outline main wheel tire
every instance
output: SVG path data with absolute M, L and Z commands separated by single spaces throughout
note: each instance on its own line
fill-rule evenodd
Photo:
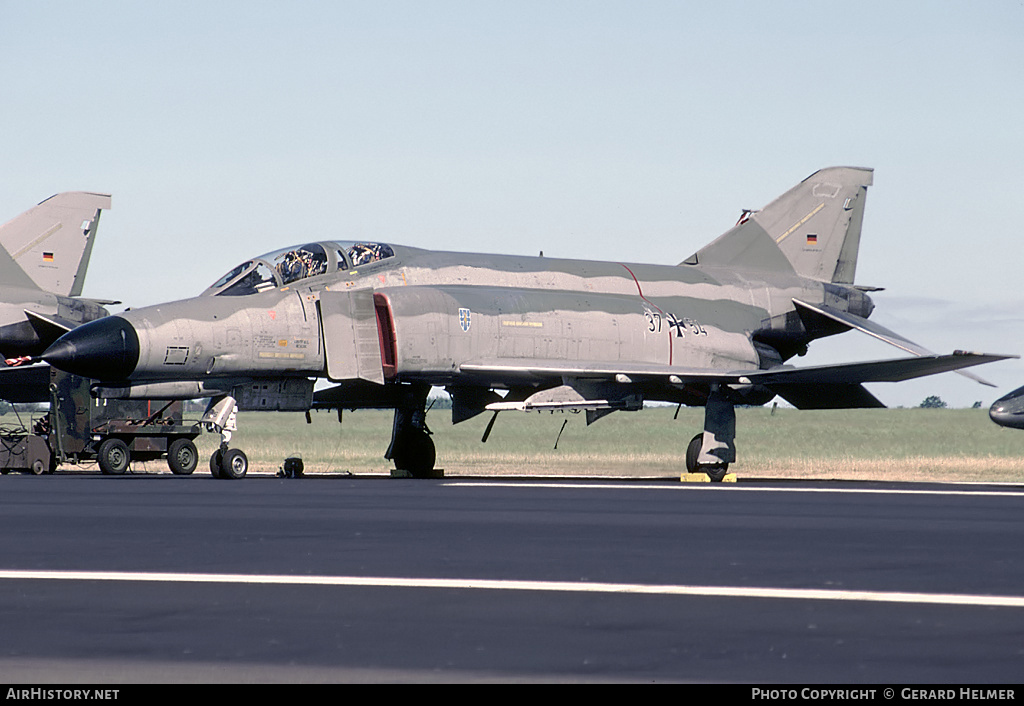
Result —
M 124 474 L 128 469 L 131 458 L 129 449 L 126 443 L 120 439 L 110 438 L 100 444 L 97 458 L 100 469 L 104 474 L 115 475 Z
M 168 450 L 167 459 L 168 466 L 174 475 L 188 475 L 192 474 L 198 465 L 198 452 L 196 446 L 190 439 L 184 438 L 179 438 L 170 443 Z
M 224 452 L 221 464 L 221 478 L 228 479 L 241 479 L 246 475 L 248 467 L 248 461 L 244 452 L 238 449 L 230 449 Z
M 685 465 L 688 473 L 694 473 L 698 472 L 698 461 L 703 441 L 703 433 L 699 433 L 690 440 L 687 447 L 685 459 Z
M 413 477 L 427 477 L 434 468 L 436 457 L 436 450 L 433 442 L 429 434 L 423 430 L 412 429 L 405 432 L 400 438 L 393 453 L 393 459 L 396 469 L 409 472 Z
M 710 464 L 699 464 L 699 458 L 703 443 L 703 432 L 694 436 L 689 443 L 687 447 L 685 464 L 688 473 L 703 473 L 707 474 L 712 482 L 721 482 L 727 473 L 728 463 Z
M 701 470 L 708 475 L 712 482 L 723 482 L 728 470 L 728 463 L 724 463 L 713 466 L 704 466 Z
M 43 459 L 35 459 L 31 465 L 30 472 L 34 475 L 41 475 L 47 472 L 48 468 L 47 460 Z

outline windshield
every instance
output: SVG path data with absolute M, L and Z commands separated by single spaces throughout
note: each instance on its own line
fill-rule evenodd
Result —
M 205 294 L 231 296 L 242 296 L 284 286 L 331 272 L 350 270 L 356 267 L 368 265 L 394 256 L 394 251 L 389 245 L 381 243 L 332 241 L 323 243 L 312 243 L 280 249 L 246 261 L 229 271 L 206 290 Z
M 242 276 L 237 278 L 230 287 L 219 293 L 230 296 L 237 296 L 251 294 L 280 286 L 274 276 L 273 271 L 262 261 L 249 261 L 241 268 Z

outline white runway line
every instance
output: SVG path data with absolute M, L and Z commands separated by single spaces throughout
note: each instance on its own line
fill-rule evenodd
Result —
M 400 578 L 386 577 L 263 575 L 127 572 L 0 570 L 0 580 L 43 580 L 246 584 L 257 585 L 330 586 L 399 588 L 464 589 L 662 595 L 846 601 L 1024 608 L 1024 596 L 999 596 L 898 592 L 676 585 L 463 579 Z
M 942 489 L 931 490 L 917 489 L 847 488 L 830 488 L 738 486 L 734 484 L 688 484 L 680 482 L 669 482 L 657 484 L 625 482 L 617 484 L 581 481 L 577 482 L 555 481 L 550 482 L 528 481 L 451 481 L 444 484 L 449 487 L 493 487 L 589 489 L 648 490 L 658 490 L 710 492 L 819 493 L 852 494 L 915 495 L 1009 497 L 1024 499 L 1024 488 L 1018 487 L 1011 490 L 964 490 Z

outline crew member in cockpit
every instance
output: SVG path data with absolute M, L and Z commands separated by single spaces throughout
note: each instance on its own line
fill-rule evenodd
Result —
M 326 270 L 326 256 L 321 249 L 317 247 L 318 253 L 305 248 L 301 248 L 284 253 L 279 257 L 276 269 L 284 285 L 298 280 L 323 274 Z
M 276 266 L 278 273 L 282 279 L 282 283 L 287 284 L 305 276 L 305 266 L 301 257 L 298 251 L 291 251 L 284 254 Z
M 352 262 L 353 266 L 357 266 L 381 260 L 394 254 L 384 251 L 387 246 L 377 243 L 358 243 L 349 248 L 349 255 Z

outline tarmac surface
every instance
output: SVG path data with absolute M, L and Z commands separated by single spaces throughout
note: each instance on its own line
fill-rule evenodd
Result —
M 1019 682 L 1024 670 L 1024 490 L 1017 486 L 751 481 L 715 485 L 659 481 L 441 479 L 415 480 L 336 476 L 293 479 L 250 477 L 238 482 L 166 474 L 116 477 L 76 473 L 37 477 L 12 475 L 0 478 L 0 680 L 7 683 L 412 682 L 625 682 L 974 684 Z

